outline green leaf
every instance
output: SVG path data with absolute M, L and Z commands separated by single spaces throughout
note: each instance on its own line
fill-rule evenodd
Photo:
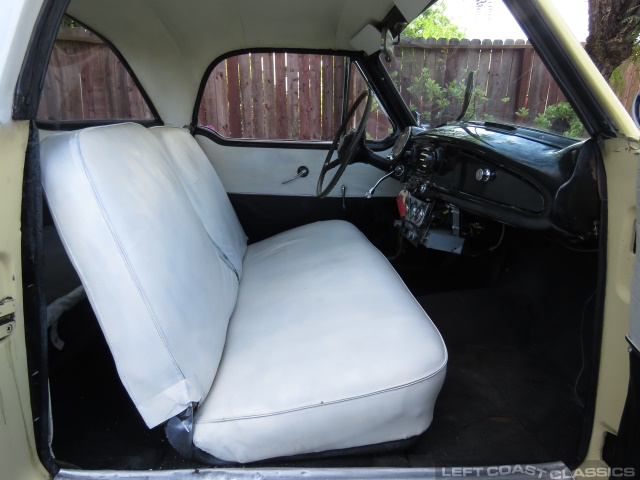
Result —
M 427 10 L 410 23 L 402 34 L 414 38 L 456 38 L 460 39 L 464 38 L 466 34 L 465 30 L 459 27 L 452 22 L 446 14 L 446 8 L 444 4 L 438 3 Z

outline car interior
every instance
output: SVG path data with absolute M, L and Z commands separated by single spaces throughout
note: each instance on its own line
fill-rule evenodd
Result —
M 580 465 L 590 440 L 598 367 L 601 228 L 600 151 L 590 131 L 578 138 L 470 112 L 481 101 L 473 88 L 492 81 L 481 77 L 483 52 L 449 81 L 461 90 L 449 113 L 423 106 L 421 118 L 406 100 L 405 63 L 410 46 L 397 46 L 403 28 L 430 4 L 387 0 L 310 2 L 238 0 L 232 4 L 191 0 L 188 8 L 167 1 L 70 0 L 51 50 L 37 120 L 43 193 L 41 214 L 50 408 L 51 449 L 60 468 L 90 470 L 159 470 L 248 465 L 267 467 L 443 467 L 562 462 L 570 468 Z M 521 84 L 513 75 L 503 80 L 506 106 Z M 544 70 L 544 57 L 528 44 L 536 63 Z M 571 104 L 577 92 L 555 88 Z

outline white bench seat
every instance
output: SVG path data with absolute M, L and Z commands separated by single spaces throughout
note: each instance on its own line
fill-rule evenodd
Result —
M 316 222 L 248 246 L 216 173 L 188 131 L 169 127 L 147 129 L 131 123 L 52 135 L 42 142 L 43 181 L 53 217 L 66 249 L 82 281 L 113 354 L 121 379 L 149 428 L 160 424 L 197 402 L 193 442 L 197 448 L 223 461 L 243 462 L 384 443 L 419 435 L 431 424 L 434 404 L 444 379 L 447 355 L 441 336 L 385 258 L 352 225 L 339 221 Z
M 339 220 L 315 223 L 294 229 L 249 246 L 244 263 L 244 273 L 235 310 L 231 319 L 222 360 L 210 394 L 196 416 L 194 439 L 195 445 L 219 458 L 237 458 L 242 462 L 295 454 L 382 443 L 391 439 L 403 439 L 422 433 L 430 423 L 435 400 L 445 375 L 446 353 L 439 334 L 387 261 L 353 225 Z

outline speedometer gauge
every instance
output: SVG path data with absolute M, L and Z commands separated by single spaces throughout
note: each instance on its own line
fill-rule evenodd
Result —
M 405 150 L 408 142 L 411 135 L 411 127 L 405 127 L 400 135 L 397 139 L 394 145 L 390 155 L 390 159 L 394 162 L 398 160 L 400 156 Z

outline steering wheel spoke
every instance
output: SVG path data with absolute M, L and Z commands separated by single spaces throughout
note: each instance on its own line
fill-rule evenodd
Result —
M 360 94 L 357 98 L 349 110 L 342 124 L 338 130 L 326 157 L 318 179 L 316 194 L 319 198 L 325 198 L 333 189 L 350 163 L 352 162 L 363 143 L 364 134 L 368 117 L 371 109 L 372 101 L 372 94 L 370 88 Z M 347 134 L 347 129 L 358 108 L 366 99 L 366 104 L 362 117 L 355 130 L 351 129 Z M 323 189 L 324 180 L 328 171 L 337 168 L 335 172 L 325 188 Z M 337 150 L 337 158 L 332 160 L 333 155 Z
M 339 165 L 340 165 L 341 162 L 340 159 L 336 159 L 332 161 L 331 161 L 327 164 L 326 165 L 326 171 L 332 170 L 333 169 Z

